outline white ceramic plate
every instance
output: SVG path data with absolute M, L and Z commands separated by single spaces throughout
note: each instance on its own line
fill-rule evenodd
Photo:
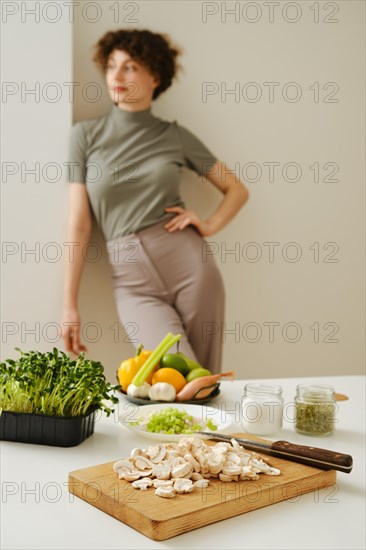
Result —
M 215 431 L 221 433 L 226 431 L 233 424 L 234 418 L 218 405 L 196 405 L 172 403 L 170 404 L 156 404 L 140 406 L 127 402 L 124 406 L 124 411 L 120 414 L 119 419 L 120 423 L 126 428 L 139 435 L 145 438 L 158 441 L 178 441 L 184 437 L 189 437 L 194 434 L 168 434 L 151 432 L 147 431 L 146 426 L 135 425 L 131 425 L 130 422 L 135 422 L 142 417 L 145 419 L 150 413 L 162 410 L 170 407 L 176 409 L 185 411 L 200 422 L 207 422 L 210 418 L 217 427 Z M 200 434 L 199 437 L 205 437 Z

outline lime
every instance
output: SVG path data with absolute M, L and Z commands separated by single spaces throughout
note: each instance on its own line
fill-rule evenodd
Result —
M 186 363 L 189 371 L 192 371 L 193 369 L 200 368 L 204 368 L 196 361 L 191 359 L 185 355 L 181 352 L 177 352 L 175 355 L 182 358 Z
M 204 376 L 209 376 L 213 374 L 209 371 L 209 370 L 202 367 L 191 370 L 187 375 L 186 378 L 187 382 L 189 382 L 196 379 Z
M 181 373 L 184 377 L 190 371 L 185 360 L 181 357 L 176 354 L 167 354 L 162 357 L 160 364 L 160 368 L 169 368 L 174 369 Z

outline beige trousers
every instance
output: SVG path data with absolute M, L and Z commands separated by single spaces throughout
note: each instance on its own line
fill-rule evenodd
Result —
M 145 349 L 154 349 L 169 331 L 183 334 L 179 344 L 179 350 L 214 373 L 221 372 L 222 357 L 221 324 L 224 320 L 225 302 L 225 292 L 222 278 L 213 256 L 207 253 L 208 244 L 193 226 L 170 233 L 163 227 L 166 220 L 142 230 L 106 243 L 112 275 L 112 281 L 118 316 L 133 345 L 143 344 Z M 173 354 L 176 350 L 176 345 L 169 351 Z

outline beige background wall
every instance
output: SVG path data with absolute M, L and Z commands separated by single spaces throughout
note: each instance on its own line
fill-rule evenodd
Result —
M 281 377 L 356 374 L 364 373 L 364 123 L 365 119 L 364 100 L 364 3 L 355 1 L 316 4 L 320 13 L 312 11 L 310 2 L 299 2 L 286 10 L 282 1 L 272 16 L 263 2 L 255 2 L 246 13 L 246 2 L 228 3 L 227 7 L 240 6 L 240 12 L 225 17 L 221 2 L 166 2 L 119 2 L 119 14 L 111 9 L 117 2 L 98 2 L 99 12 L 83 3 L 74 9 L 74 23 L 64 17 L 55 24 L 12 21 L 5 26 L 5 81 L 79 82 L 73 103 L 64 98 L 53 104 L 10 98 L 3 109 L 5 115 L 4 132 L 7 137 L 2 146 L 3 160 L 62 164 L 66 159 L 68 130 L 73 122 L 107 113 L 111 105 L 101 76 L 91 61 L 92 46 L 106 30 L 133 27 L 168 33 L 184 50 L 181 61 L 185 69 L 176 83 L 152 105 L 154 114 L 168 120 L 176 120 L 193 131 L 222 160 L 235 171 L 251 192 L 249 201 L 230 224 L 208 240 L 216 249 L 215 257 L 224 278 L 227 294 L 226 326 L 220 329 L 225 342 L 223 369 L 235 368 L 237 378 Z M 63 349 L 61 341 L 52 342 L 52 323 L 61 322 L 63 259 L 51 262 L 52 250 L 46 243 L 66 241 L 67 185 L 64 181 L 34 183 L 30 176 L 25 184 L 15 175 L 8 184 L 2 183 L 2 238 L 11 253 L 2 264 L 2 358 L 15 355 L 14 347 L 48 349 L 55 344 Z M 97 262 L 86 261 L 79 303 L 83 323 L 88 327 L 83 339 L 89 350 L 89 356 L 102 361 L 112 381 L 119 362 L 134 350 L 119 322 L 114 304 L 103 240 L 96 226 L 91 239 L 99 245 L 103 255 Z M 222 196 L 211 185 L 186 169 L 182 183 L 182 195 L 189 206 L 205 217 L 215 209 Z M 41 253 L 38 263 L 16 251 L 23 240 L 30 249 L 37 242 L 46 249 L 46 261 Z M 101 99 L 92 103 L 93 86 L 87 83 L 98 83 L 103 93 Z M 23 331 L 40 323 L 39 341 Z M 36 31 L 36 44 L 30 48 L 29 39 Z M 203 9 L 214 10 L 204 21 Z M 203 89 L 211 91 L 205 99 Z

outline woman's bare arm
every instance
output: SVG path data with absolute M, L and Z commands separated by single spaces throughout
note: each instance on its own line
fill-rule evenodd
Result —
M 224 197 L 215 211 L 204 222 L 193 210 L 186 210 L 181 207 L 168 207 L 164 210 L 178 214 L 163 226 L 170 232 L 177 230 L 181 230 L 190 224 L 195 225 L 199 231 L 204 236 L 210 236 L 222 229 L 238 212 L 248 199 L 249 195 L 249 191 L 241 181 L 237 179 L 234 173 L 228 169 L 224 162 L 217 161 L 204 176 L 224 194 Z
M 224 227 L 238 212 L 247 201 L 249 197 L 249 191 L 243 183 L 237 179 L 234 173 L 222 162 L 217 161 L 205 177 L 221 191 L 225 196 L 213 214 L 206 219 L 205 222 L 209 228 L 207 234 L 212 235 Z
M 85 346 L 80 344 L 80 317 L 78 311 L 78 295 L 81 277 L 83 271 L 85 247 L 89 242 L 92 228 L 92 216 L 85 184 L 81 183 L 69 183 L 69 202 L 67 232 L 67 246 L 65 246 L 64 281 L 63 312 L 62 327 L 62 335 L 65 345 L 67 351 L 72 351 L 76 354 L 86 350 Z

